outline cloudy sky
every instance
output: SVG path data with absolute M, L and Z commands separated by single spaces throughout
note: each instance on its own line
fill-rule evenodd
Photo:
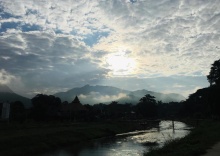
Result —
M 186 97 L 197 89 L 209 86 L 206 76 L 209 72 L 212 63 L 220 57 L 220 0 L 79 0 L 0 0 L 0 83 L 6 84 L 17 93 L 30 97 L 38 93 L 52 94 L 61 91 L 65 91 L 74 87 L 80 87 L 87 84 L 94 85 L 109 85 L 131 90 L 142 89 L 167 93 L 180 93 Z

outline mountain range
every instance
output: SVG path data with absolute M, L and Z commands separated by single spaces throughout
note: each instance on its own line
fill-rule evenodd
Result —
M 61 98 L 62 101 L 66 101 L 71 102 L 76 97 L 74 96 L 78 96 L 82 104 L 88 104 L 109 103 L 111 103 L 109 102 L 116 101 L 120 103 L 130 103 L 135 104 L 139 102 L 140 98 L 141 98 L 147 94 L 154 96 L 157 101 L 161 101 L 165 103 L 172 102 L 178 102 L 186 99 L 186 98 L 179 94 L 172 93 L 168 94 L 166 94 L 145 90 L 146 89 L 141 90 L 131 91 L 118 88 L 110 86 L 102 86 L 98 85 L 94 86 L 88 85 L 84 85 L 86 86 L 71 89 L 65 92 L 60 92 L 53 95 Z
M 140 98 L 141 98 L 147 94 L 154 96 L 157 101 L 161 101 L 165 103 L 172 102 L 178 102 L 184 100 L 186 98 L 179 94 L 169 93 L 171 94 L 166 94 L 145 90 L 146 89 L 140 90 L 132 91 L 121 89 L 116 87 L 108 86 L 104 86 L 98 85 L 94 86 L 88 85 L 84 85 L 86 86 L 71 89 L 65 92 L 60 92 L 53 95 L 57 97 L 58 97 L 63 101 L 65 101 L 72 102 L 76 95 L 77 96 L 78 96 L 82 104 L 96 104 L 101 103 L 108 104 L 113 101 L 116 101 L 122 104 L 127 103 L 135 104 L 139 102 Z M 4 102 L 8 102 L 21 101 L 24 105 L 27 108 L 31 107 L 31 100 L 15 93 L 6 85 L 0 84 L 0 103 Z

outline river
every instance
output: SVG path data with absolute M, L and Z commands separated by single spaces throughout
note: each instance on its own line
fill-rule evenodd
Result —
M 82 145 L 75 145 L 42 154 L 39 156 L 142 156 L 144 152 L 148 152 L 150 148 L 158 147 L 162 147 L 166 141 L 173 140 L 171 139 L 181 138 L 189 134 L 189 128 L 185 123 L 175 121 L 175 131 L 173 131 L 172 125 L 172 121 L 161 121 L 158 128 L 153 128 L 149 130 L 139 131 L 130 132 L 130 133 L 119 134 L 114 137 L 105 138 L 94 140 Z

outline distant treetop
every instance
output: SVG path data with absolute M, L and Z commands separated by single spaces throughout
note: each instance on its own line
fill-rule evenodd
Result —
M 211 69 L 209 73 L 209 75 L 207 75 L 207 78 L 210 84 L 210 86 L 215 85 L 220 85 L 220 59 L 218 60 L 216 60 L 212 65 Z

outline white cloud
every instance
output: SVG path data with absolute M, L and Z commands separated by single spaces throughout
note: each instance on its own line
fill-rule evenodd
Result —
M 14 76 L 3 69 L 1 69 L 0 72 L 0 84 L 6 84 L 6 85 L 10 83 L 12 80 L 16 79 L 15 76 Z
M 92 101 L 94 103 L 98 103 L 107 102 L 116 101 L 121 98 L 129 98 L 126 94 L 122 93 L 121 93 L 114 95 L 104 95 L 98 92 L 90 92 L 89 94 L 83 95 L 85 94 L 80 94 L 79 97 L 83 102 L 86 101 L 84 102 L 89 102 L 86 100 L 90 99 L 90 101 Z

